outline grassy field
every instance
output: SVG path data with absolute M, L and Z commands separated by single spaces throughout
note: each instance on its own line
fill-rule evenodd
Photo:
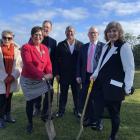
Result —
M 0 140 L 48 140 L 44 124 L 40 119 L 39 117 L 34 118 L 34 130 L 32 134 L 30 135 L 26 134 L 25 128 L 26 126 L 27 121 L 25 111 L 25 100 L 21 92 L 20 92 L 13 97 L 12 105 L 12 109 L 13 115 L 16 119 L 18 121 L 14 124 L 7 124 L 7 127 L 4 129 L 0 129 Z M 135 94 L 132 96 L 126 97 L 125 103 L 124 101 L 123 103 L 121 113 L 121 124 L 119 132 L 119 140 L 140 140 L 140 71 L 137 71 L 135 75 L 135 89 L 136 87 Z M 71 94 L 69 94 L 69 100 L 68 100 L 66 112 L 63 118 L 59 119 L 54 119 L 53 122 L 54 122 L 57 135 L 56 140 L 75 140 L 76 136 L 79 131 L 79 120 L 78 120 L 74 117 L 72 107 L 73 109 L 73 103 L 71 99 Z M 82 134 L 81 140 L 107 140 L 110 130 L 110 121 L 105 119 L 104 122 L 104 129 L 102 132 L 98 132 L 94 131 L 89 128 L 85 128 L 83 133 Z M 53 105 L 53 111 L 57 111 L 56 102 L 56 95 L 54 95 L 55 97 Z

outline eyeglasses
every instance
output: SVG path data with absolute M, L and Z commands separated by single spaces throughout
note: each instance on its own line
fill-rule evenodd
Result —
M 3 36 L 3 38 L 2 36 L 3 40 L 7 40 L 10 41 L 14 38 L 10 37 Z
M 99 32 L 88 32 L 91 34 L 97 34 Z
M 40 36 L 38 37 L 42 37 L 42 34 L 34 34 L 35 37 Z

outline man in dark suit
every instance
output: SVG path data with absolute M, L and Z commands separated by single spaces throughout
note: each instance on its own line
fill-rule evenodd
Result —
M 79 86 L 77 82 L 76 81 L 76 72 L 77 60 L 80 48 L 82 45 L 82 43 L 80 41 L 76 40 L 74 36 L 75 34 L 75 30 L 72 26 L 68 26 L 65 31 L 66 37 L 67 38 L 63 41 L 58 43 L 56 55 L 57 64 L 56 74 L 56 78 L 60 83 L 60 90 L 61 90 L 59 102 L 59 109 L 57 114 L 55 115 L 58 117 L 62 117 L 65 112 L 65 105 L 66 107 L 68 93 L 69 85 L 71 85 L 72 92 L 74 104 L 74 114 L 77 115 L 78 111 L 78 98 Z
M 85 102 L 85 101 L 87 94 L 90 81 L 90 77 L 92 73 L 93 73 L 97 66 L 99 58 L 100 58 L 101 52 L 104 45 L 105 44 L 99 41 L 98 42 L 98 38 L 99 34 L 97 28 L 93 27 L 90 27 L 89 32 L 88 30 L 88 35 L 90 42 L 83 45 L 83 46 L 80 50 L 78 61 L 77 68 L 77 77 L 76 79 L 79 84 L 82 84 L 82 89 L 80 98 L 79 111 L 79 115 L 80 115 L 83 109 Z M 87 124 L 85 125 L 92 125 L 92 124 L 94 121 L 92 119 L 93 114 L 92 99 L 89 99 L 88 105 L 87 106 L 85 118 L 87 119 L 86 122 Z
M 42 25 L 44 34 L 44 38 L 42 42 L 45 46 L 46 45 L 47 48 L 48 46 L 49 51 L 52 64 L 53 78 L 55 75 L 55 62 L 56 64 L 55 60 L 56 62 L 55 55 L 56 47 L 57 43 L 56 40 L 50 37 L 49 34 L 51 32 L 52 28 L 52 22 L 48 20 L 45 20 Z M 41 115 L 42 119 L 45 119 L 46 115 L 47 117 L 48 103 L 48 99 L 47 95 L 44 99 L 43 103 L 44 105 L 44 109 L 43 107 Z M 40 112 L 42 97 L 40 96 L 37 101 L 35 105 L 34 115 L 36 115 Z M 54 78 L 50 81 L 52 86 L 53 86 L 53 82 Z M 51 95 L 51 101 L 53 98 L 53 92 Z

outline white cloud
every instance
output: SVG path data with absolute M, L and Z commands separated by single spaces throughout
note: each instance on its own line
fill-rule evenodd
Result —
M 123 2 L 115 1 L 112 1 L 104 3 L 101 7 L 102 10 L 106 12 L 114 12 L 118 14 L 119 15 L 127 15 L 134 14 L 140 12 L 140 4 L 139 0 L 138 2 Z
M 21 14 L 20 14 L 15 17 L 14 16 L 14 20 L 19 21 L 25 21 L 23 20 L 32 21 L 43 21 L 45 19 L 51 19 L 57 15 L 56 11 L 51 10 L 53 11 L 43 10 L 39 10 L 36 12 Z
M 22 45 L 28 41 L 30 34 L 29 36 L 30 32 L 30 29 L 26 26 L 21 26 L 20 24 L 14 23 L 10 23 L 9 21 L 9 23 L 5 21 L 0 21 L 0 33 L 4 30 L 10 30 L 15 34 L 15 38 L 14 38 L 17 43 L 21 45 Z
M 89 14 L 86 8 L 78 7 L 77 8 L 69 9 L 60 9 L 60 8 L 56 10 L 64 17 L 64 18 L 72 20 L 79 20 L 87 18 L 89 15 Z
M 89 14 L 87 10 L 85 8 L 77 7 L 79 8 L 67 9 L 63 9 L 59 8 L 48 10 L 42 9 L 35 12 L 29 13 L 18 14 L 18 15 L 14 17 L 14 21 L 15 20 L 19 22 L 26 20 L 29 21 L 43 21 L 45 19 L 52 19 L 56 17 L 61 18 L 59 19 L 63 18 L 71 20 L 81 20 L 87 18 Z
M 53 25 L 53 29 L 51 34 L 49 34 L 57 40 L 57 42 L 64 40 L 66 38 L 65 35 L 65 30 L 68 25 L 70 25 L 70 23 L 68 22 L 64 22 L 62 23 L 54 23 Z
M 27 2 L 33 4 L 37 6 L 42 6 L 46 5 L 49 6 L 53 4 L 54 2 L 54 0 L 27 0 L 29 1 L 25 0 L 22 0 L 22 2 L 26 2 L 27 4 Z
M 140 18 L 139 20 L 125 21 L 121 21 L 119 22 L 123 24 L 122 25 L 124 29 L 124 30 L 126 33 L 130 33 L 137 36 L 138 35 L 140 35 L 140 29 L 139 31 L 140 27 Z

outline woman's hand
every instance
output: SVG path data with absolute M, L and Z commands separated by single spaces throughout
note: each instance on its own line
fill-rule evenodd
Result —
M 60 76 L 58 75 L 56 75 L 56 79 L 59 84 Z
M 12 83 L 15 79 L 12 75 L 8 75 L 4 81 L 7 85 L 7 83 Z
M 53 75 L 51 74 L 45 74 L 44 77 L 46 80 L 49 80 L 53 78 Z
M 78 84 L 81 84 L 82 82 L 81 77 L 77 77 L 76 80 Z

